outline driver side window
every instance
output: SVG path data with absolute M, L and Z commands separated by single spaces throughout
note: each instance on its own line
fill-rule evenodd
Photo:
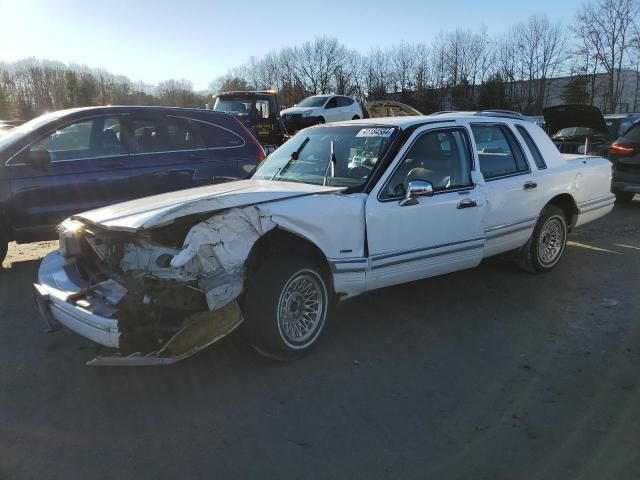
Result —
M 336 97 L 332 97 L 327 103 L 325 107 L 325 109 L 329 109 L 336 108 L 337 106 L 337 101 Z
M 407 186 L 410 181 L 416 180 L 429 181 L 433 186 L 434 192 L 438 192 L 468 187 L 472 186 L 471 175 L 472 157 L 467 134 L 462 128 L 425 132 L 416 139 L 391 177 L 381 195 L 381 199 L 386 200 L 404 197 L 407 190 Z

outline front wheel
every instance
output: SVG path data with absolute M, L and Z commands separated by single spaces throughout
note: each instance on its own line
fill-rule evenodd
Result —
M 317 122 L 318 125 L 326 123 L 325 122 L 325 121 L 324 117 L 318 117 Z
M 274 359 L 287 360 L 298 357 L 310 350 L 316 343 L 324 327 L 330 307 L 330 293 L 328 276 L 317 263 L 309 259 L 293 257 L 273 257 L 264 263 L 249 282 L 244 304 L 245 329 L 251 343 L 258 352 Z
M 532 235 L 528 242 L 518 250 L 518 264 L 523 270 L 533 273 L 544 273 L 552 270 L 560 260 L 565 248 L 567 240 L 568 229 L 566 217 L 563 211 L 559 208 L 553 205 L 548 205 L 543 210 L 535 227 Z
M 352 120 L 357 120 L 361 118 L 358 116 L 358 115 L 354 115 L 352 118 Z

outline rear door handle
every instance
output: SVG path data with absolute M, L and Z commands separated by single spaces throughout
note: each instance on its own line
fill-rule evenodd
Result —
M 528 181 L 524 183 L 523 188 L 525 190 L 533 189 L 537 187 L 537 183 L 532 181 Z
M 478 203 L 474 200 L 469 198 L 468 198 L 461 200 L 457 205 L 457 209 L 461 209 L 477 207 Z

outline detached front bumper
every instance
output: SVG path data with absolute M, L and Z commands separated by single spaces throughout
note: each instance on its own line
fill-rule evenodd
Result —
M 302 129 L 319 124 L 320 117 L 316 116 L 307 117 L 295 116 L 283 116 L 283 122 L 288 133 L 292 134 Z
M 66 259 L 57 251 L 49 254 L 43 259 L 38 272 L 38 284 L 34 284 L 36 301 L 46 323 L 51 331 L 54 326 L 53 322 L 57 322 L 75 332 L 103 346 L 119 349 L 121 332 L 119 331 L 117 319 L 101 316 L 76 304 L 74 299 L 89 287 L 80 274 L 73 259 Z

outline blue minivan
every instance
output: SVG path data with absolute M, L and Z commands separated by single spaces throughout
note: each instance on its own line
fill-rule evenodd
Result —
M 265 155 L 257 139 L 238 120 L 227 114 L 206 110 L 158 107 L 116 106 L 82 108 L 48 113 L 12 130 L 0 139 L 0 264 L 5 257 L 9 240 L 23 243 L 56 238 L 55 226 L 74 213 L 150 195 L 249 177 Z

